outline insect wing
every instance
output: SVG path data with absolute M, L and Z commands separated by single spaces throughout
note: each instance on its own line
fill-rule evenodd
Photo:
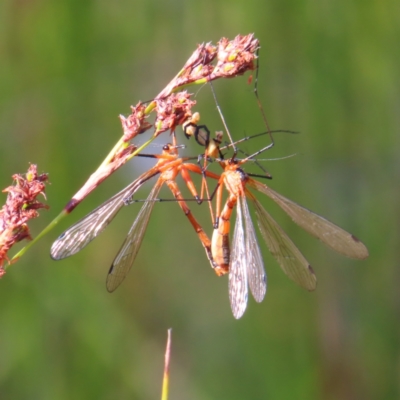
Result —
M 81 250 L 87 245 L 103 231 L 113 219 L 125 203 L 125 200 L 130 198 L 144 183 L 144 179 L 137 179 L 121 191 L 105 202 L 68 229 L 58 237 L 58 238 L 53 244 L 50 251 L 51 257 L 55 260 L 60 260 L 75 254 Z
M 311 267 L 300 251 L 278 224 L 254 197 L 250 194 L 254 204 L 255 210 L 258 220 L 258 224 L 262 235 L 271 253 L 276 259 L 287 276 L 301 286 L 310 291 L 316 289 L 316 277 Z
M 122 283 L 132 266 L 143 239 L 155 201 L 154 200 L 157 196 L 162 185 L 162 181 L 158 180 L 141 209 L 131 228 L 111 266 L 106 281 L 107 291 L 112 292 Z
M 246 264 L 248 277 L 249 286 L 254 298 L 257 302 L 261 302 L 265 296 L 267 288 L 266 277 L 263 261 L 257 239 L 245 196 L 239 196 L 239 202 L 241 202 L 245 227 Z
M 237 214 L 233 238 L 229 276 L 229 295 L 231 307 L 234 316 L 237 320 L 242 316 L 246 309 L 248 296 L 248 287 L 246 265 L 246 250 L 243 226 L 242 213 L 240 201 L 237 201 Z
M 364 244 L 351 234 L 324 218 L 290 200 L 279 194 L 267 186 L 255 180 L 250 180 L 249 184 L 256 189 L 265 194 L 273 200 L 291 217 L 293 221 L 310 234 L 319 239 L 335 251 L 350 258 L 359 259 L 364 259 L 368 257 L 368 251 Z

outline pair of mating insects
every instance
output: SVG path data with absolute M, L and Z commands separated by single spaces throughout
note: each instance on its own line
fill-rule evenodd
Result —
M 216 138 L 211 140 L 208 129 L 203 125 L 197 125 L 199 114 L 195 113 L 192 119 L 183 125 L 186 137 L 194 136 L 197 142 L 205 147 L 203 166 L 189 162 L 194 157 L 179 157 L 174 133 L 173 144 L 168 144 L 163 147 L 162 155 L 151 155 L 139 154 L 138 156 L 154 158 L 158 160 L 155 166 L 145 172 L 123 190 L 108 200 L 62 234 L 52 245 L 51 252 L 52 259 L 59 260 L 77 253 L 102 232 L 123 206 L 134 202 L 133 197 L 136 192 L 143 184 L 156 175 L 160 175 L 134 222 L 109 271 L 106 284 L 108 291 L 112 292 L 122 283 L 130 269 L 140 248 L 151 213 L 159 192 L 164 183 L 168 186 L 176 200 L 194 228 L 205 250 L 211 265 L 218 276 L 229 274 L 229 295 L 231 308 L 235 318 L 240 318 L 246 310 L 249 287 L 255 300 L 260 303 L 265 295 L 267 287 L 266 275 L 261 254 L 246 199 L 250 199 L 253 204 L 260 231 L 270 251 L 288 277 L 309 291 L 316 289 L 316 277 L 310 265 L 296 246 L 250 191 L 251 188 L 265 194 L 281 207 L 300 227 L 323 242 L 337 252 L 350 258 L 361 259 L 368 257 L 368 250 L 357 238 L 329 221 L 279 194 L 266 185 L 256 180 L 240 167 L 274 145 L 272 131 L 268 131 L 272 141 L 268 146 L 241 160 L 237 159 L 236 143 L 220 148 L 222 133 L 217 134 Z M 211 241 L 191 212 L 177 185 L 176 177 L 180 174 L 197 202 L 201 203 L 204 189 L 206 189 L 214 229 Z M 207 163 L 211 158 L 216 158 L 224 172 L 219 175 L 207 170 Z M 189 172 L 203 175 L 201 197 L 199 197 Z M 229 239 L 231 215 L 235 205 L 237 214 L 231 247 Z M 206 181 L 207 177 L 218 181 L 216 189 L 210 197 Z M 222 150 L 232 146 L 235 154 L 229 159 L 223 159 Z M 222 196 L 224 186 L 229 194 L 223 207 Z M 215 218 L 212 209 L 211 200 L 216 197 Z M 239 142 L 249 139 L 244 137 Z M 229 132 L 223 119 L 229 137 Z

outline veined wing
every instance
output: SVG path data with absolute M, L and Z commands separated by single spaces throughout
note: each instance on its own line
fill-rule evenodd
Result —
M 75 254 L 81 250 L 87 245 L 103 231 L 113 219 L 121 208 L 125 205 L 126 200 L 132 197 L 135 192 L 149 179 L 156 173 L 150 170 L 143 174 L 128 186 L 98 207 L 83 218 L 60 235 L 56 241 L 52 245 L 50 253 L 51 257 L 55 260 L 60 260 Z
M 241 203 L 245 228 L 246 263 L 249 286 L 254 298 L 257 302 L 261 302 L 265 296 L 267 288 L 266 275 L 262 257 L 257 240 L 257 239 L 245 196 L 240 196 L 239 200 Z
M 255 210 L 258 220 L 258 224 L 263 237 L 271 253 L 276 259 L 287 276 L 301 286 L 310 291 L 316 289 L 316 277 L 310 265 L 296 246 L 278 224 L 254 197 L 250 192 L 247 192 L 248 197 L 252 199 L 254 204 Z
M 229 295 L 231 307 L 234 316 L 237 320 L 242 316 L 246 309 L 248 296 L 248 287 L 246 265 L 246 249 L 244 237 L 243 223 L 241 206 L 241 202 L 237 201 L 237 213 L 232 245 L 229 272 Z
M 142 207 L 120 249 L 111 266 L 107 276 L 106 285 L 108 291 L 112 292 L 122 283 L 132 266 L 138 252 L 144 236 L 155 201 L 154 201 L 157 196 L 162 185 L 164 183 L 160 178 L 156 183 L 149 195 L 146 201 Z
M 331 248 L 337 252 L 348 257 L 358 259 L 364 259 L 368 257 L 368 251 L 364 244 L 357 238 L 331 222 L 324 218 L 290 200 L 279 194 L 267 186 L 255 180 L 249 179 L 248 184 L 269 197 L 277 203 L 292 219 L 298 225 L 313 236 L 319 239 Z

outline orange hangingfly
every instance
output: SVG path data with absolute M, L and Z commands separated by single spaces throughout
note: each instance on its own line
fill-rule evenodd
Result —
M 221 175 L 217 192 L 216 222 L 217 226 L 213 233 L 212 238 L 211 250 L 214 261 L 222 270 L 229 269 L 229 294 L 231 307 L 235 318 L 240 318 L 246 309 L 248 293 L 248 286 L 257 303 L 262 301 L 267 289 L 266 275 L 261 254 L 247 203 L 248 198 L 253 203 L 260 231 L 271 253 L 276 259 L 287 276 L 306 289 L 312 291 L 316 286 L 316 278 L 313 270 L 300 251 L 278 224 L 250 191 L 250 187 L 264 193 L 274 201 L 291 217 L 293 221 L 306 231 L 323 242 L 338 253 L 354 259 L 364 259 L 369 256 L 367 248 L 354 236 L 322 217 L 279 194 L 266 185 L 252 178 L 239 167 L 248 160 L 239 161 L 233 158 L 220 163 L 225 169 Z M 229 251 L 229 243 L 230 221 L 232 211 L 235 206 L 237 213 L 231 251 Z M 221 195 L 223 186 L 228 190 L 228 198 L 221 212 Z
M 214 262 L 220 267 L 219 271 L 229 271 L 229 296 L 231 308 L 235 318 L 240 318 L 246 310 L 249 288 L 255 300 L 260 303 L 266 294 L 267 286 L 267 279 L 254 227 L 247 203 L 247 198 L 253 203 L 258 225 L 263 238 L 272 254 L 278 262 L 285 274 L 299 285 L 310 291 L 316 289 L 316 277 L 312 268 L 300 251 L 279 225 L 265 209 L 248 188 L 254 189 L 266 195 L 288 214 L 296 224 L 340 254 L 355 259 L 364 259 L 368 257 L 368 251 L 364 244 L 354 236 L 331 222 L 281 195 L 276 192 L 268 186 L 254 179 L 241 168 L 247 162 L 254 159 L 263 152 L 271 148 L 274 144 L 272 133 L 268 126 L 265 116 L 259 101 L 260 107 L 271 139 L 271 143 L 255 153 L 241 160 L 236 159 L 237 152 L 236 143 L 230 143 L 234 148 L 234 155 L 228 160 L 218 160 L 223 170 L 215 192 L 216 198 L 215 224 L 211 245 L 211 251 Z M 232 211 L 235 206 L 237 214 L 231 247 L 229 243 L 230 223 Z M 228 193 L 228 197 L 222 209 L 222 193 L 224 186 Z M 224 118 L 217 102 L 216 104 L 226 130 L 228 131 Z
M 191 159 L 191 157 L 178 157 L 178 146 L 169 144 L 163 147 L 162 155 L 139 155 L 137 156 L 157 158 L 158 162 L 155 166 L 143 174 L 127 187 L 97 208 L 62 234 L 53 244 L 51 250 L 51 257 L 56 260 L 63 259 L 76 253 L 82 249 L 104 230 L 124 205 L 130 204 L 135 193 L 143 184 L 156 175 L 160 175 L 134 222 L 109 271 L 106 284 L 108 291 L 112 292 L 122 283 L 131 267 L 139 250 L 155 202 L 159 200 L 157 196 L 164 183 L 168 186 L 195 230 L 205 250 L 212 267 L 218 270 L 218 266 L 213 261 L 211 254 L 211 242 L 191 212 L 182 196 L 175 179 L 179 173 L 183 178 L 195 199 L 201 202 L 190 176 L 190 172 L 201 174 L 218 180 L 220 176 L 208 171 L 203 172 L 199 165 L 185 162 Z

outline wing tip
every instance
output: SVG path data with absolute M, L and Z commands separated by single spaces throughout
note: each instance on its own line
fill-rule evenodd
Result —
M 66 254 L 66 255 L 61 252 L 61 254 L 57 249 L 53 248 L 55 247 L 54 244 L 56 243 L 54 243 L 50 250 L 50 258 L 53 260 L 58 261 L 63 259 L 69 256 L 71 254 Z
M 114 265 L 113 263 L 109 269 L 106 280 L 106 288 L 109 293 L 110 293 L 114 292 L 119 285 L 120 284 L 115 285 L 115 281 L 112 279 L 114 278 L 112 275 L 114 269 Z
M 369 256 L 369 252 L 367 248 L 355 235 L 351 235 L 351 239 L 352 238 L 354 242 L 358 244 L 360 248 L 359 250 L 359 254 L 357 258 L 362 260 L 368 258 Z
M 114 292 L 116 288 L 114 287 L 109 287 L 106 283 L 106 288 L 108 293 L 112 293 Z
M 236 312 L 233 311 L 233 314 L 234 318 L 238 320 L 239 319 L 244 315 L 245 309 L 244 310 L 240 310 Z
M 116 284 L 110 279 L 109 280 L 109 275 L 106 280 L 106 288 L 108 293 L 113 293 L 119 286 L 121 282 L 120 282 Z

